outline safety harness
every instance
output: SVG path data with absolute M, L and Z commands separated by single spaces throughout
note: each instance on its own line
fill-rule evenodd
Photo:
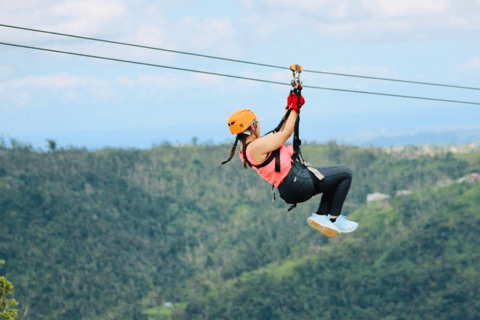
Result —
M 294 152 L 291 160 L 298 161 L 302 166 L 306 166 L 300 147 L 301 145 L 301 141 L 299 135 L 299 131 L 300 115 L 298 115 L 296 121 L 294 129 L 293 144 Z M 280 173 L 280 148 L 272 151 L 269 155 L 262 163 L 258 165 L 254 165 L 247 159 L 246 154 L 246 147 L 243 155 L 243 159 L 250 167 L 261 168 L 267 166 L 275 158 L 275 171 Z M 293 64 L 289 67 L 293 72 L 293 78 L 291 82 L 293 89 L 292 87 L 291 93 L 298 95 L 300 98 L 303 85 L 299 78 L 300 74 L 303 69 L 300 65 Z M 293 110 L 289 109 L 288 110 L 276 128 L 268 132 L 263 136 L 265 136 L 271 133 L 275 133 L 279 132 Z M 275 200 L 274 185 L 272 185 L 272 193 L 273 203 Z M 287 210 L 289 211 L 296 207 L 296 202 Z M 299 108 L 300 108 L 300 99 L 297 99 Z

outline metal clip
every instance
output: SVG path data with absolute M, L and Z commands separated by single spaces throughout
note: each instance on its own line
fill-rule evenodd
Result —
M 295 79 L 292 79 L 291 84 L 294 89 L 299 89 L 301 90 L 303 85 L 302 81 L 300 79 L 300 74 L 303 70 L 303 67 L 300 65 L 296 64 L 292 64 L 290 67 L 293 73 L 293 78 Z

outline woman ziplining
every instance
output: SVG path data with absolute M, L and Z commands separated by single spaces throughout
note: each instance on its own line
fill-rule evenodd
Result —
M 305 202 L 315 195 L 322 194 L 320 204 L 316 212 L 307 219 L 308 224 L 328 237 L 337 236 L 341 233 L 352 232 L 358 227 L 358 223 L 347 220 L 345 216 L 340 213 L 351 185 L 352 177 L 351 171 L 346 166 L 335 166 L 314 168 L 304 161 L 300 151 L 299 126 L 299 113 L 305 101 L 301 94 L 302 86 L 299 76 L 303 68 L 298 65 L 291 65 L 294 76 L 292 83 L 293 89 L 290 93 L 287 100 L 286 112 L 280 124 L 270 133 L 260 138 L 260 128 L 255 113 L 248 109 L 242 109 L 235 112 L 228 118 L 228 124 L 230 131 L 236 138 L 229 159 L 223 162 L 222 165 L 228 162 L 233 158 L 239 140 L 242 146 L 239 154 L 245 169 L 248 165 L 258 172 L 262 178 L 269 182 L 273 186 L 278 188 L 281 198 L 293 206 L 289 210 L 295 207 L 297 203 Z M 294 132 L 294 144 L 287 147 L 284 145 Z

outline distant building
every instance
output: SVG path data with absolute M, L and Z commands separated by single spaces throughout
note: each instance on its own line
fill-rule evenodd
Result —
M 437 186 L 444 187 L 452 184 L 453 182 L 453 180 L 447 178 L 447 179 L 437 181 Z
M 478 173 L 472 173 L 468 175 L 461 178 L 456 181 L 459 183 L 465 182 L 472 183 L 480 183 L 480 174 Z
M 409 195 L 412 194 L 413 191 L 411 190 L 400 190 L 396 192 L 396 195 L 399 196 Z
M 390 198 L 390 196 L 386 194 L 376 193 L 372 193 L 374 194 L 367 194 L 367 203 L 377 201 L 384 200 Z

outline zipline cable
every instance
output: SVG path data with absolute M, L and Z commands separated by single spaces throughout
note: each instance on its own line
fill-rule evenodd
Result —
M 443 84 L 435 83 L 422 82 L 406 80 L 395 79 L 387 78 L 374 77 L 368 76 L 357 75 L 338 73 L 326 72 L 320 71 L 304 70 L 304 72 L 307 72 L 321 74 L 339 76 L 350 77 L 366 79 L 377 80 L 383 81 L 398 82 L 412 84 L 426 85 L 433 86 L 437 86 L 453 88 L 460 89 L 475 90 L 479 90 L 480 92 L 480 88 L 452 85 Z
M 23 30 L 49 34 L 62 36 L 81 39 L 114 44 L 147 49 L 167 52 L 186 55 L 196 56 L 200 57 L 227 61 L 254 65 L 273 68 L 284 69 L 290 70 L 289 68 L 283 67 L 267 64 L 251 62 L 240 60 L 219 57 L 188 52 L 173 50 L 162 48 L 128 43 L 108 40 L 74 35 L 61 33 L 42 30 L 28 28 L 9 25 L 0 24 L 0 27 L 5 27 Z
M 95 38 L 68 34 L 23 27 L 3 24 L 0 24 L 0 27 L 10 28 L 41 33 L 61 36 L 74 38 L 120 45 L 167 52 L 200 57 L 205 58 L 221 60 L 226 61 L 246 64 L 279 69 L 285 69 L 289 70 L 289 68 L 285 67 L 268 64 L 247 61 L 213 56 L 181 51 L 173 50 L 162 48 L 128 43 Z M 414 81 L 397 79 L 366 76 L 341 73 L 337 73 L 321 71 L 308 70 L 304 70 L 304 72 L 337 76 L 350 77 L 373 80 L 386 81 L 404 83 L 422 85 L 437 86 L 470 90 L 480 90 L 480 88 L 463 86 L 452 85 L 436 83 Z
M 92 55 L 79 53 L 56 50 L 16 44 L 0 42 L 0 45 L 3 45 L 22 48 L 37 50 L 48 52 L 57 53 L 105 60 L 133 64 L 170 69 L 182 71 L 191 72 L 224 77 L 268 83 L 273 84 L 290 86 L 292 84 L 275 81 L 252 78 L 204 71 L 168 66 L 135 61 L 106 57 Z M 454 103 L 477 105 L 480 105 L 480 103 L 476 102 L 463 101 L 442 99 L 423 97 L 392 94 L 362 91 L 313 86 L 304 86 L 304 88 L 318 89 L 353 93 L 375 95 L 392 97 L 403 98 L 416 99 Z

